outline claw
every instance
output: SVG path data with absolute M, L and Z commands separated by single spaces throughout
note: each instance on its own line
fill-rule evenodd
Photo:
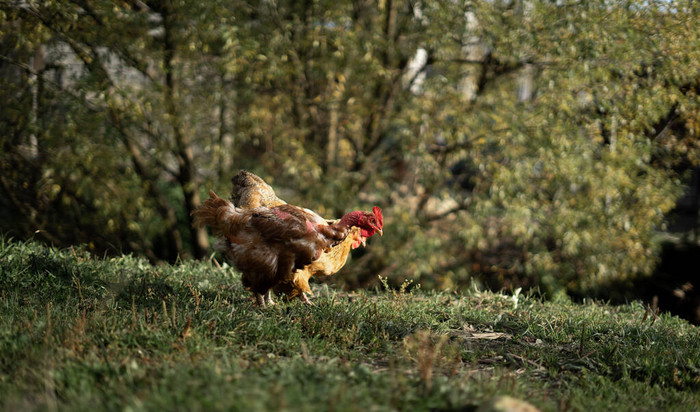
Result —
M 304 304 L 312 305 L 313 307 L 314 303 L 312 302 L 311 302 L 306 294 L 307 293 L 301 293 L 299 296 L 299 297 Z

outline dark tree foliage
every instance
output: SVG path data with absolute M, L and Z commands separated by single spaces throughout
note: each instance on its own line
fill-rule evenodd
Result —
M 694 1 L 568 2 L 532 1 L 455 2 L 379 1 L 233 1 L 49 0 L 3 3 L 0 10 L 0 91 L 3 102 L 0 138 L 0 229 L 22 239 L 35 236 L 58 245 L 84 243 L 97 253 L 135 252 L 156 261 L 211 254 L 205 233 L 192 227 L 190 214 L 210 188 L 225 194 L 239 168 L 249 169 L 267 179 L 286 200 L 315 209 L 330 217 L 378 203 L 386 213 L 385 235 L 358 252 L 339 280 L 352 287 L 373 285 L 378 274 L 397 280 L 417 279 L 427 287 L 456 288 L 478 281 L 495 287 L 538 286 L 547 291 L 580 291 L 651 272 L 656 261 L 665 218 L 683 193 L 683 179 L 699 162 L 700 31 L 696 22 L 700 6 Z

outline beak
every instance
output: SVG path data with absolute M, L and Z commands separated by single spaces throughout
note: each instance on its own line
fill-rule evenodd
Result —
M 366 237 L 362 236 L 364 237 L 361 237 L 361 242 L 364 248 L 366 245 Z
M 383 236 L 383 230 L 382 229 L 378 229 L 378 234 L 379 232 L 380 236 Z

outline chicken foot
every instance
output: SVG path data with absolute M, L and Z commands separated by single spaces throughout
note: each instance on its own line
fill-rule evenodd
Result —
M 253 293 L 255 301 L 255 306 L 262 308 L 263 308 L 267 305 L 265 303 L 265 299 L 264 295 L 257 293 Z
M 274 305 L 276 304 L 273 299 L 272 293 L 273 293 L 271 289 L 269 290 L 268 290 L 264 297 L 265 303 L 268 305 Z
M 255 300 L 255 305 L 261 308 L 264 308 L 268 306 L 272 306 L 276 304 L 273 299 L 272 294 L 272 290 L 268 290 L 265 294 L 256 293 L 256 292 L 253 293 Z
M 313 307 L 314 303 L 311 301 L 310 301 L 306 293 L 304 292 L 302 292 L 299 296 L 300 300 L 305 304 L 312 305 Z

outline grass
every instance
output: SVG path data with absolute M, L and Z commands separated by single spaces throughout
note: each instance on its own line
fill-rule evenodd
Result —
M 254 308 L 233 271 L 198 262 L 156 267 L 130 256 L 101 260 L 77 249 L 64 250 L 0 239 L 0 410 L 8 410 L 292 410 L 397 410 L 472 411 L 496 395 L 509 395 L 529 402 L 544 410 L 700 410 L 700 330 L 685 321 L 663 314 L 657 317 L 637 302 L 618 307 L 597 303 L 547 302 L 537 297 L 476 291 L 466 294 L 391 291 L 344 294 L 325 289 L 318 290 L 312 308 L 293 301 L 262 310 Z

